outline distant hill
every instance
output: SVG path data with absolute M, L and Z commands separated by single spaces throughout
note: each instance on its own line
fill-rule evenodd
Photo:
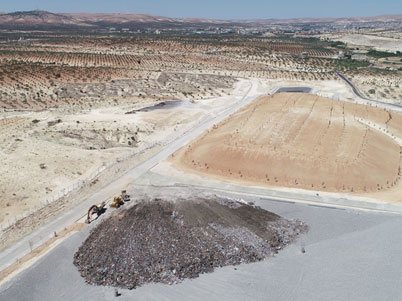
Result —
M 264 24 L 275 24 L 279 23 L 284 24 L 309 23 L 341 23 L 360 22 L 364 23 L 365 22 L 402 22 L 402 14 L 398 15 L 387 15 L 364 17 L 356 17 L 334 18 L 304 18 L 282 19 L 264 19 L 244 20 L 240 22 Z
M 335 18 L 306 18 L 284 19 L 270 19 L 248 20 L 215 20 L 209 19 L 187 18 L 182 19 L 148 15 L 146 14 L 120 14 L 116 13 L 106 14 L 78 13 L 54 13 L 36 10 L 37 11 L 27 11 L 8 13 L 0 13 L 0 26 L 7 27 L 30 27 L 34 28 L 41 27 L 95 27 L 101 25 L 115 25 L 151 23 L 193 24 L 195 23 L 202 24 L 227 24 L 231 23 L 252 24 L 285 24 L 308 23 L 339 23 L 362 22 L 376 22 L 391 21 L 402 22 L 402 15 L 388 15 L 369 17 Z
M 95 23 L 99 22 L 115 24 L 121 24 L 131 22 L 129 23 L 137 22 L 141 23 L 164 22 L 176 22 L 179 20 L 172 18 L 164 17 L 160 17 L 143 14 L 102 14 L 80 13 L 74 13 L 72 14 L 61 14 L 64 16 L 68 17 L 85 22 L 91 22 Z
M 234 23 L 230 20 L 215 20 L 209 19 L 187 18 L 182 19 L 178 18 L 174 18 L 159 16 L 154 16 L 146 14 L 126 14 L 114 13 L 108 14 L 104 13 L 99 14 L 85 13 L 72 13 L 68 14 L 62 14 L 63 16 L 67 16 L 73 18 L 82 22 L 97 23 L 119 24 L 136 23 L 174 23 L 179 24 L 200 23 L 217 24 L 221 24 Z
M 59 14 L 52 13 L 44 11 L 25 11 L 21 12 L 6 13 L 0 14 L 0 25 L 7 26 L 18 26 L 16 27 L 25 26 L 31 26 L 35 27 L 40 26 L 80 26 L 92 26 L 86 22 L 82 22 L 72 17 Z
M 197 23 L 209 23 L 213 24 L 236 23 L 246 23 L 269 24 L 275 24 L 279 23 L 283 24 L 290 23 L 288 24 L 297 23 L 328 23 L 359 22 L 382 22 L 386 21 L 388 22 L 393 21 L 402 22 L 402 15 L 387 15 L 368 17 L 329 18 L 304 18 L 282 19 L 262 19 L 240 20 L 220 20 L 196 18 L 184 18 L 182 19 L 148 15 L 146 14 L 102 14 L 80 13 L 75 13 L 71 14 L 62 14 L 62 15 L 71 17 L 84 22 L 100 22 L 117 24 L 121 24 L 131 22 L 151 23 L 154 22 Z

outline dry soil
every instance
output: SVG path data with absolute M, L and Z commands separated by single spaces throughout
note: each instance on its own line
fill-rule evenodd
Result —
M 261 184 L 337 192 L 375 192 L 393 187 L 398 183 L 400 176 L 400 147 L 394 139 L 364 124 L 358 122 L 356 117 L 381 124 L 399 137 L 402 120 L 399 114 L 389 112 L 373 107 L 338 101 L 310 94 L 281 93 L 270 96 L 264 96 L 231 116 L 180 150 L 170 159 L 177 168 L 214 177 Z

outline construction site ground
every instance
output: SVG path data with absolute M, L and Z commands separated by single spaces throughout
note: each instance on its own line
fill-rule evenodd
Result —
M 162 102 L 151 99 L 136 98 L 131 100 L 112 104 L 106 103 L 95 105 L 91 108 L 67 107 L 35 112 L 29 111 L 5 112 L 0 114 L 0 132 L 1 150 L 0 159 L 3 163 L 0 168 L 0 172 L 8 175 L 0 179 L 1 205 L 4 209 L 0 214 L 0 223 L 3 228 L 12 222 L 43 204 L 56 198 L 65 190 L 84 182 L 92 182 L 91 175 L 108 163 L 124 159 L 137 150 L 150 151 L 190 129 L 207 115 L 216 113 L 236 101 L 236 97 L 220 97 L 208 99 L 199 103 L 186 100 L 179 101 L 177 107 L 171 109 L 161 106 L 159 110 L 139 112 L 135 114 L 125 114 L 134 110 L 155 105 Z M 232 95 L 241 94 L 250 86 L 247 80 L 240 80 L 233 88 Z
M 0 267 L 7 267 L 13 254 L 28 254 L 29 242 L 33 242 L 34 248 L 40 245 L 53 234 L 53 229 L 61 228 L 83 218 L 88 205 L 111 197 L 125 187 L 131 195 L 143 190 L 147 193 L 169 189 L 177 193 L 186 187 L 195 194 L 206 192 L 232 198 L 242 198 L 285 218 L 299 219 L 306 223 L 311 230 L 275 257 L 258 263 L 220 268 L 211 274 L 204 274 L 197 278 L 172 286 L 160 284 L 145 285 L 135 290 L 120 290 L 122 299 L 156 300 L 187 299 L 204 300 L 222 300 L 265 299 L 268 294 L 273 299 L 329 300 L 334 299 L 360 299 L 368 294 L 375 299 L 393 299 L 399 295 L 398 283 L 402 280 L 399 272 L 401 267 L 397 259 L 402 245 L 401 234 L 398 230 L 402 225 L 401 210 L 400 206 L 385 203 L 368 195 L 359 195 L 279 187 L 261 187 L 248 183 L 231 183 L 175 169 L 166 158 L 210 128 L 249 103 L 259 96 L 282 86 L 311 86 L 315 94 L 345 101 L 366 102 L 356 99 L 348 87 L 338 81 L 324 83 L 304 82 L 262 82 L 250 79 L 236 99 L 224 104 L 205 120 L 179 135 L 173 142 L 160 145 L 160 149 L 130 169 L 120 179 L 117 172 L 114 183 L 103 182 L 103 186 L 77 205 L 66 204 L 64 214 L 3 251 L 0 260 Z M 36 262 L 31 261 L 29 266 L 25 266 L 18 275 L 5 279 L 0 287 L 0 297 L 5 299 L 26 300 L 114 299 L 114 289 L 109 287 L 98 287 L 85 284 L 73 263 L 73 255 L 98 221 L 62 241 Z
M 198 278 L 184 281 L 176 285 L 156 284 L 145 285 L 134 290 L 119 289 L 120 300 L 242 300 L 246 299 L 259 300 L 266 300 L 267 296 L 274 300 L 337 300 L 342 299 L 367 300 L 367 295 L 373 300 L 394 300 L 400 293 L 399 283 L 402 279 L 400 271 L 402 266 L 399 260 L 402 243 L 402 235 L 400 229 L 402 225 L 402 217 L 398 215 L 288 202 L 282 202 L 254 196 L 229 193 L 220 194 L 212 191 L 214 194 L 251 201 L 265 209 L 291 219 L 297 218 L 306 222 L 310 228 L 309 232 L 301 237 L 296 244 L 291 245 L 274 257 L 261 262 L 220 268 L 213 273 L 203 274 Z M 115 300 L 115 292 L 113 287 L 102 287 L 85 284 L 72 260 L 75 253 L 93 226 L 71 236 L 52 250 L 44 257 L 0 288 L 0 297 L 5 300 Z M 194 188 L 193 193 L 205 193 Z M 174 188 L 179 195 L 182 188 Z M 130 193 L 138 191 L 133 189 Z M 150 187 L 147 189 L 158 190 Z
M 64 108 L 34 112 L 5 112 L 1 116 L 0 122 L 4 164 L 0 167 L 0 171 L 8 176 L 0 179 L 0 189 L 3 197 L 0 202 L 4 209 L 0 214 L 0 224 L 3 229 L 16 220 L 31 214 L 21 222 L 23 227 L 13 227 L 11 232 L 7 230 L 0 238 L 0 249 L 6 247 L 10 242 L 15 241 L 45 222 L 49 221 L 63 211 L 77 204 L 101 188 L 119 177 L 131 168 L 157 153 L 169 142 L 234 104 L 245 94 L 252 84 L 249 95 L 254 96 L 264 94 L 284 86 L 306 86 L 315 87 L 314 93 L 348 101 L 357 101 L 346 85 L 340 81 L 299 81 L 248 79 L 240 79 L 228 96 L 200 99 L 193 103 L 184 101 L 174 108 L 128 114 L 124 113 L 154 105 L 155 101 L 134 101 L 117 105 L 99 104 L 91 109 L 72 109 Z M 37 210 L 41 206 L 52 201 L 74 185 L 79 188 L 43 210 Z M 91 179 L 92 175 L 105 164 L 116 162 L 95 178 Z M 130 152 L 144 150 L 130 157 Z M 132 141 L 132 132 L 137 133 Z M 25 151 L 29 146 L 30 152 Z

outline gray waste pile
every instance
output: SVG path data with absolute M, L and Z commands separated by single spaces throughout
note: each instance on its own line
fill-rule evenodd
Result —
M 186 278 L 194 278 L 203 273 L 211 272 L 218 267 L 260 261 L 274 254 L 293 241 L 301 233 L 307 231 L 307 227 L 303 222 L 285 220 L 277 215 L 257 207 L 234 201 L 217 198 L 213 199 L 181 200 L 174 202 L 157 199 L 141 201 L 130 208 L 118 212 L 103 221 L 93 230 L 74 256 L 74 262 L 87 283 L 132 289 L 147 283 L 156 282 L 170 284 L 177 283 Z

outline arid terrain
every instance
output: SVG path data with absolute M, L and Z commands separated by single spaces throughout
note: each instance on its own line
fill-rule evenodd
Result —
M 278 300 L 294 299 L 301 288 L 323 284 L 321 299 L 331 299 L 331 292 L 338 297 L 351 290 L 343 285 L 362 281 L 363 291 L 378 278 L 400 283 L 398 260 L 387 260 L 399 254 L 402 201 L 401 161 L 402 151 L 402 14 L 372 17 L 235 20 L 184 19 L 136 14 L 51 13 L 44 11 L 0 13 L 0 162 L 0 299 L 51 300 L 109 299 L 120 294 L 117 288 L 129 299 L 166 299 L 189 300 L 189 296 L 215 294 L 209 300 L 261 299 L 272 291 Z M 397 295 L 392 289 L 375 290 L 381 301 Z M 339 275 L 348 275 L 354 280 L 333 286 Z M 375 278 L 370 272 L 376 257 Z M 352 293 L 347 298 L 359 299 Z
M 251 39 L 244 45 L 245 38 L 232 37 L 222 41 L 209 36 L 201 39 L 172 37 L 135 37 L 107 36 L 74 38 L 68 34 L 40 40 L 0 44 L 0 103 L 3 109 L 0 122 L 1 131 L 3 171 L 9 175 L 0 179 L 1 202 L 5 209 L 0 215 L 0 223 L 5 227 L 70 191 L 89 183 L 96 186 L 95 175 L 110 164 L 143 150 L 153 150 L 182 133 L 211 112 L 220 110 L 234 101 L 230 99 L 205 103 L 209 99 L 243 93 L 247 78 L 260 78 L 267 89 L 278 84 L 273 82 L 281 79 L 322 81 L 326 80 L 338 81 L 336 76 L 323 67 L 322 60 L 333 52 L 331 48 L 304 41 L 283 40 L 275 38 Z M 171 100 L 182 100 L 175 108 L 125 114 Z M 305 59 L 293 55 L 298 55 L 307 50 L 320 57 L 311 58 L 312 66 L 304 64 Z
M 360 193 L 382 191 L 399 184 L 401 173 L 400 160 L 401 146 L 395 137 L 402 137 L 402 115 L 373 107 L 334 100 L 309 94 L 295 93 L 279 93 L 272 96 L 263 96 L 210 130 L 183 148 L 171 159 L 176 167 L 206 175 L 210 175 L 220 178 L 266 185 L 291 187 L 326 191 Z M 388 136 L 369 125 L 374 124 L 387 129 Z
M 397 51 L 402 51 L 402 46 L 401 42 L 402 34 L 402 30 L 397 30 L 393 31 L 386 31 L 385 33 L 376 31 L 371 31 L 359 33 L 351 33 L 331 34 L 324 36 L 333 40 L 340 41 L 346 43 L 352 47 L 356 47 L 363 46 L 373 47 L 378 50 L 394 52 Z
M 0 216 L 0 220 L 4 223 L 15 218 L 59 197 L 66 190 L 77 188 L 85 183 L 97 184 L 93 176 L 98 170 L 128 158 L 139 159 L 143 151 L 151 153 L 193 126 L 208 114 L 223 108 L 232 100 L 223 98 L 212 104 L 199 104 L 188 101 L 176 102 L 171 109 L 167 104 L 146 110 L 130 113 L 145 108 L 151 108 L 160 102 L 144 99 L 111 106 L 101 106 L 96 109 L 69 110 L 63 109 L 32 113 L 20 112 L 16 114 L 8 114 L 0 120 L 1 132 L 1 156 L 3 164 L 1 170 L 8 177 L 1 177 L 0 184 L 4 208 Z M 234 94 L 245 89 L 244 81 L 234 89 Z M 119 167 L 122 172 L 127 168 Z
M 31 32 L 23 36 L 31 35 L 33 39 L 0 44 L 0 104 L 2 111 L 0 115 L 2 172 L 8 175 L 0 180 L 1 204 L 5 208 L 0 215 L 0 222 L 3 228 L 25 217 L 51 202 L 82 187 L 104 185 L 103 181 L 97 182 L 96 178 L 104 170 L 128 158 L 139 159 L 139 153 L 146 157 L 182 133 L 213 112 L 218 112 L 234 102 L 226 95 L 239 95 L 247 90 L 247 80 L 254 79 L 260 82 L 260 94 L 281 86 L 303 85 L 319 87 L 319 94 L 351 102 L 358 101 L 334 72 L 338 71 L 354 83 L 366 98 L 377 98 L 390 103 L 401 103 L 402 87 L 400 71 L 367 68 L 367 63 L 333 58 L 338 51 L 337 46 L 323 40 L 275 35 L 259 37 L 229 36 L 222 39 L 207 35 L 201 37 L 152 35 L 136 36 L 109 35 L 89 36 L 84 34 L 78 38 L 67 33 L 46 35 L 41 32 Z M 368 184 L 329 183 L 302 181 L 299 175 L 291 175 L 283 182 L 300 187 L 334 187 L 341 184 L 343 191 L 371 189 L 378 184 L 383 188 L 394 181 L 390 175 L 385 182 L 374 180 Z M 113 178 L 128 168 L 120 165 L 113 173 Z M 144 109 L 157 104 L 163 104 L 156 109 Z M 205 100 L 218 98 L 223 100 L 209 102 Z M 178 104 L 164 107 L 169 101 Z M 19 37 L 14 32 L 8 39 Z

